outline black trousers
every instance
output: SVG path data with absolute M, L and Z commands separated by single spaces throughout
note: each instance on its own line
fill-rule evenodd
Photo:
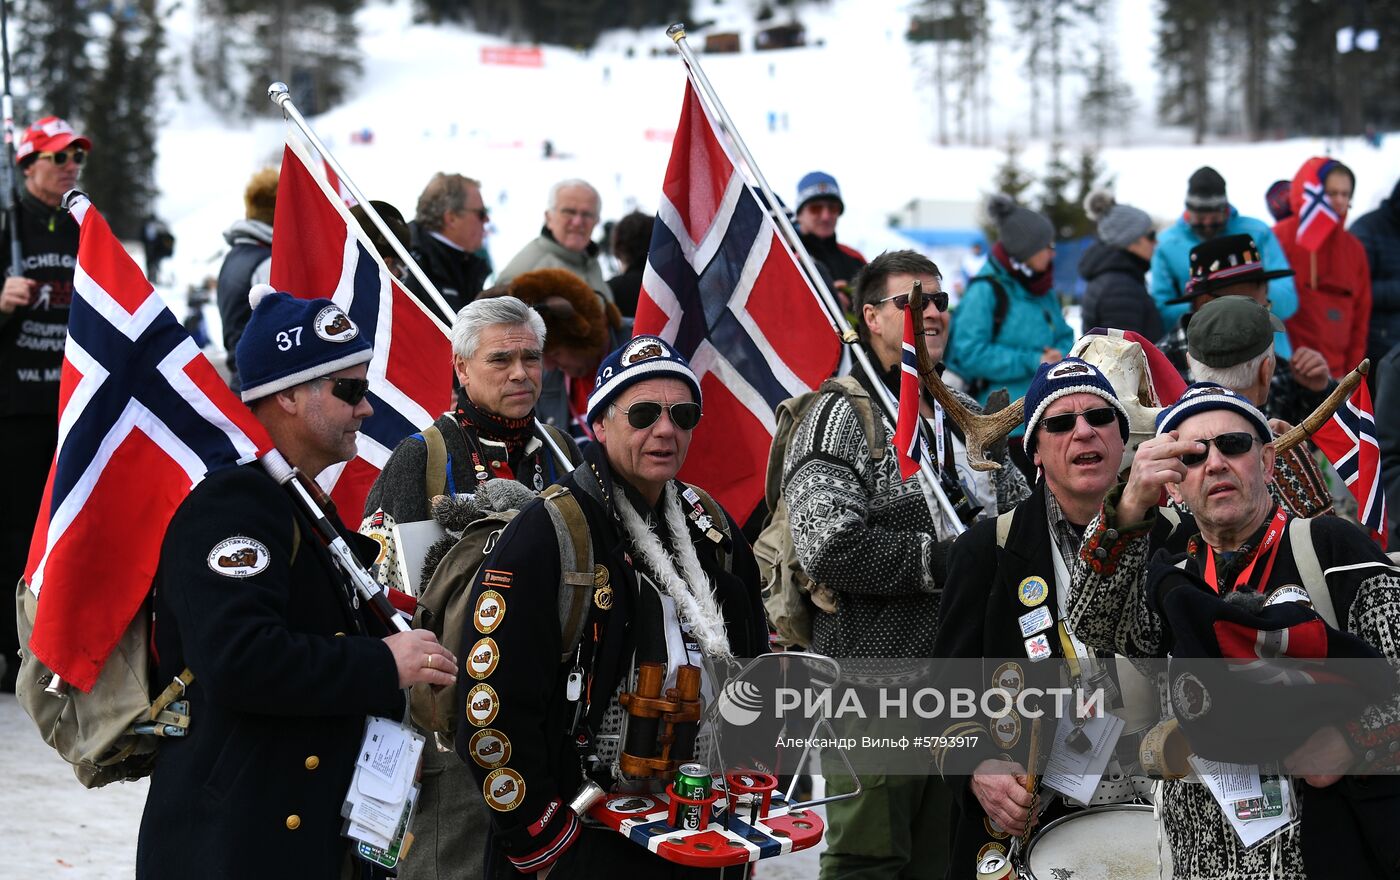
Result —
M 57 443 L 57 417 L 53 415 L 0 416 L 0 467 L 5 472 L 0 481 L 0 586 L 6 607 L 13 608 L 14 588 L 23 574 L 41 498 Z M 18 667 L 18 642 L 15 616 L 11 613 L 0 614 L 0 652 L 7 668 L 0 682 L 0 690 L 13 691 Z

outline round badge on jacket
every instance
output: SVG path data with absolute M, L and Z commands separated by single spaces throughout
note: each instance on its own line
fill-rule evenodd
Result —
M 270 562 L 270 554 L 266 546 L 260 542 L 244 536 L 232 536 L 218 543 L 208 554 L 207 562 L 211 570 L 218 574 L 229 577 L 244 578 L 259 574 L 267 568 Z

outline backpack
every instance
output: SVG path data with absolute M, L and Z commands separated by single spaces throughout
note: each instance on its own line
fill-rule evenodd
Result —
M 184 736 L 192 722 L 183 693 L 196 678 L 188 666 L 153 699 L 150 695 L 150 608 L 143 604 L 114 647 L 89 693 L 70 687 L 58 696 L 45 691 L 54 675 L 33 653 L 25 650 L 16 681 L 16 699 L 35 724 L 46 742 L 72 767 L 76 777 L 85 788 L 98 788 L 114 782 L 139 780 L 151 774 L 160 738 Z M 29 644 L 39 601 L 21 578 L 16 593 L 16 619 L 20 645 Z M 293 518 L 292 560 L 300 545 L 300 527 Z
M 823 394 L 833 392 L 841 394 L 856 413 L 868 446 L 871 461 L 883 460 L 888 442 L 883 426 L 868 393 L 853 376 L 845 376 L 825 381 L 818 390 L 793 397 L 780 404 L 775 413 L 777 426 L 770 451 L 765 480 L 765 498 L 770 512 L 753 547 L 759 572 L 765 609 L 782 645 L 810 647 L 812 639 L 812 606 L 827 612 L 835 612 L 835 594 L 830 588 L 813 582 L 803 570 L 793 542 L 782 487 L 787 447 L 792 433 Z

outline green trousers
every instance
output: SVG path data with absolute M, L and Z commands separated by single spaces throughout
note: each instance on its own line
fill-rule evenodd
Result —
M 820 880 L 942 880 L 948 868 L 951 827 L 951 793 L 946 783 L 937 773 L 924 776 L 861 776 L 862 794 L 853 799 L 827 804 L 826 848 L 820 856 Z M 827 774 L 827 795 L 851 792 L 855 787 L 849 775 Z

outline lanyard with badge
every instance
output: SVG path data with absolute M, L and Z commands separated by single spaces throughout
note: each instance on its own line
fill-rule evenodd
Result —
M 420 786 L 417 781 L 426 738 L 413 729 L 409 720 L 409 701 L 405 698 L 405 712 L 402 720 L 371 716 L 366 719 L 365 732 L 357 757 L 349 790 L 341 809 L 344 822 L 342 833 L 356 843 L 356 853 L 361 859 L 386 868 L 395 868 L 406 853 L 405 841 L 409 825 L 420 794 Z
M 1284 509 L 1280 507 L 1271 522 L 1258 550 L 1249 564 L 1235 577 L 1230 585 L 1231 589 L 1238 589 L 1240 584 L 1248 585 L 1255 567 L 1261 558 L 1268 557 L 1258 584 L 1254 589 L 1258 591 L 1266 590 L 1273 566 L 1281 544 L 1281 538 L 1287 526 L 1288 516 Z M 1215 561 L 1215 551 L 1207 546 L 1204 578 L 1214 592 L 1220 593 Z

